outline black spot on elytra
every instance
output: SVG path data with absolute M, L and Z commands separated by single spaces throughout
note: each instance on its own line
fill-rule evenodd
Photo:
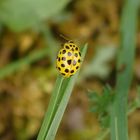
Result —
M 75 68 L 78 69 L 80 67 L 78 66 Z
M 80 57 L 81 55 L 81 53 L 79 52 Z
M 76 50 L 78 50 L 78 47 L 76 47 Z
M 58 67 L 58 70 L 61 71 L 61 69 L 62 68 Z
M 73 54 L 70 52 L 68 52 L 68 56 L 71 56 Z
M 67 60 L 67 62 L 70 66 L 71 64 L 71 60 Z
M 72 47 L 71 43 L 70 46 L 71 47 Z
M 66 50 L 63 50 L 62 53 L 65 54 L 66 52 Z
M 71 73 L 74 73 L 74 70 L 71 70 Z
M 67 69 L 65 69 L 65 72 L 68 73 L 70 71 Z
M 60 61 L 60 57 L 58 57 L 58 61 Z
M 73 54 L 76 56 L 74 57 L 78 57 L 78 53 Z
M 62 60 L 65 61 L 66 59 L 66 57 L 62 57 Z
M 61 50 L 60 53 L 61 55 Z
M 61 64 L 61 67 L 65 67 L 65 64 Z
M 79 64 L 81 61 L 79 58 L 78 60 Z
M 75 45 L 72 46 L 75 48 Z
M 74 48 L 72 48 L 72 51 L 74 51 Z
M 69 49 L 69 46 L 66 46 L 66 49 Z
M 61 73 L 61 74 L 65 76 L 65 73 Z

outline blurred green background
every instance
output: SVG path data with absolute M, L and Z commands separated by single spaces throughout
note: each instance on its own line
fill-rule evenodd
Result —
M 64 39 L 60 36 L 62 35 L 72 40 L 80 46 L 88 42 L 88 52 L 84 61 L 75 87 L 57 134 L 56 140 L 90 140 L 97 139 L 105 124 L 100 123 L 100 119 L 97 113 L 90 112 L 89 98 L 87 94 L 90 91 L 96 91 L 100 94 L 107 83 L 113 87 L 114 87 L 116 78 L 116 56 L 118 48 L 120 44 L 120 38 L 119 34 L 120 26 L 120 18 L 123 6 L 123 2 L 120 0 L 1 0 L 0 3 L 0 140 L 32 140 L 36 139 L 44 114 L 46 111 L 47 107 L 58 72 L 55 67 L 55 62 L 57 53 L 64 42 Z M 136 57 L 134 67 L 134 76 L 132 85 L 129 96 L 129 100 L 130 102 L 136 98 L 136 85 L 138 85 L 140 81 L 140 30 L 138 27 L 137 34 L 137 40 Z M 140 112 L 137 108 L 129 117 L 129 135 L 132 140 L 140 140 Z M 104 138 L 107 140 L 110 138 L 106 137 Z

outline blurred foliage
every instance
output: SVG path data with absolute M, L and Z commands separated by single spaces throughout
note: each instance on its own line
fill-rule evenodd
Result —
M 115 47 L 112 45 L 109 46 L 108 44 L 108 46 L 98 47 L 98 49 L 95 55 L 86 67 L 82 69 L 84 70 L 82 72 L 83 78 L 86 77 L 95 76 L 100 78 L 103 79 L 107 78 L 111 71 L 111 66 L 110 68 L 111 62 L 113 62 L 114 59 L 115 61 L 116 51 L 116 47 Z
M 61 34 L 75 41 L 80 46 L 87 41 L 89 46 L 86 61 L 82 64 L 82 68 L 85 74 L 81 71 L 79 79 L 80 81 L 74 90 L 57 135 L 56 140 L 71 140 L 75 139 L 84 140 L 92 140 L 97 138 L 98 134 L 100 134 L 101 127 L 98 121 L 99 118 L 93 113 L 88 112 L 89 108 L 89 101 L 87 95 L 84 94 L 87 93 L 86 89 L 98 92 L 92 94 L 98 94 L 100 101 L 95 105 L 99 111 L 104 102 L 102 95 L 110 101 L 110 94 L 102 92 L 105 83 L 107 83 L 113 87 L 116 73 L 115 68 L 116 53 L 119 46 L 119 29 L 120 15 L 123 4 L 121 0 L 73 0 L 69 1 L 63 0 L 59 1 L 55 0 L 1 0 L 0 4 L 0 69 L 3 70 L 12 63 L 25 58 L 32 53 L 46 48 L 47 54 L 43 57 L 35 61 L 30 62 L 30 64 L 22 66 L 8 76 L 1 80 L 0 81 L 0 140 L 32 140 L 36 139 L 41 122 L 47 107 L 54 84 L 57 72 L 54 66 L 55 63 L 56 53 L 61 46 L 63 39 L 59 36 Z M 140 80 L 140 29 L 138 29 L 137 40 L 137 50 L 136 59 L 134 67 L 134 75 L 133 84 L 129 96 L 129 102 L 133 103 L 137 97 L 136 85 L 138 85 Z M 129 117 L 129 124 L 130 136 L 137 137 L 136 140 L 140 140 L 140 111 L 134 107 L 134 109 Z M 103 117 L 107 116 L 109 104 L 106 104 L 106 110 L 103 106 Z M 108 122 L 106 118 L 103 122 Z M 92 67 L 96 70 L 91 71 Z M 23 31 L 14 33 L 16 32 L 13 31 Z
M 106 87 L 104 87 L 103 91 L 100 96 L 99 93 L 93 92 L 89 92 L 88 95 L 89 99 L 91 104 L 90 111 L 98 114 L 98 118 L 100 122 L 102 127 L 104 128 L 108 128 L 109 127 L 110 117 L 109 115 L 110 111 L 110 106 L 112 105 L 113 97 L 113 92 L 110 86 L 108 84 Z
M 3 23 L 7 25 L 12 29 L 15 31 L 19 31 L 24 30 L 30 27 L 37 26 L 38 23 L 51 17 L 56 14 L 65 7 L 69 0 L 60 0 L 62 1 L 56 0 L 18 0 L 5 0 L 0 2 L 0 18 L 1 23 Z
M 101 140 L 108 136 L 108 135 L 110 131 L 109 124 L 110 126 L 110 117 L 111 109 L 110 111 L 114 98 L 114 92 L 109 85 L 106 85 L 103 90 L 102 93 L 97 93 L 93 91 L 88 92 L 88 96 L 90 104 L 90 112 L 92 112 L 96 114 L 97 114 L 99 122 L 100 122 L 100 127 L 101 125 L 102 131 L 98 134 L 96 139 L 99 140 Z M 132 115 L 136 110 L 140 108 L 140 89 L 138 86 L 137 91 L 137 95 L 135 99 L 131 100 L 131 102 L 129 102 L 128 107 L 128 115 Z

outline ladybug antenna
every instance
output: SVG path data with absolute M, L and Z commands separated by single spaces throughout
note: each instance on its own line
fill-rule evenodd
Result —
M 67 41 L 70 41 L 70 39 L 69 39 L 65 36 L 61 34 L 60 33 L 60 37 Z

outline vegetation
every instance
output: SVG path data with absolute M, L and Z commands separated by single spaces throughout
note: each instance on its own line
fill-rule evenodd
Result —
M 138 107 L 140 107 L 140 90 L 139 86 L 140 74 L 140 59 L 139 52 L 140 48 L 139 31 L 139 20 L 138 13 L 140 6 L 139 0 L 130 0 L 120 1 L 116 0 L 110 1 L 79 0 L 75 1 L 55 0 L 5 0 L 0 2 L 0 68 L 0 139 L 9 140 L 31 140 L 35 139 L 40 140 L 94 140 L 140 140 L 139 128 L 140 120 Z M 55 66 L 57 53 L 65 41 L 61 36 L 71 39 L 80 47 L 82 55 L 82 66 L 75 75 L 69 78 L 65 78 L 57 73 Z

